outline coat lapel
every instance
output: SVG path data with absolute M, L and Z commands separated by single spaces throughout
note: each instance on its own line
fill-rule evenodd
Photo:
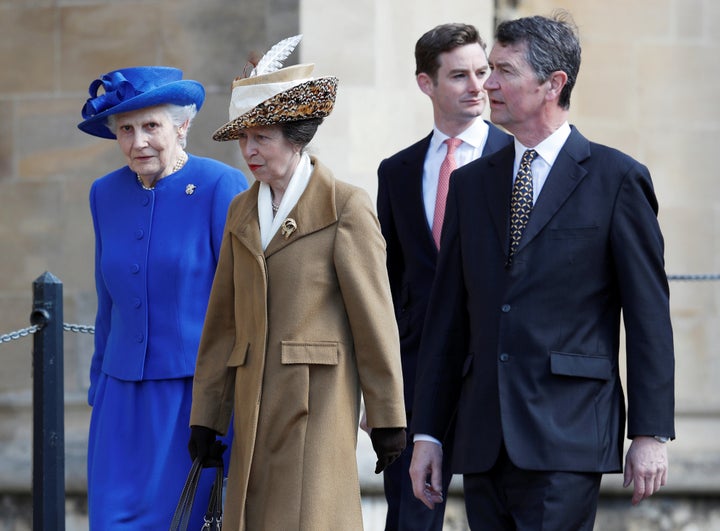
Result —
M 265 256 L 268 257 L 301 238 L 329 226 L 337 221 L 337 216 L 334 179 L 330 170 L 318 161 L 315 157 L 311 157 L 313 168 L 312 174 L 305 190 L 296 204 L 285 219 L 279 230 L 272 238 L 265 251 Z
M 232 234 L 246 247 L 255 255 L 261 255 L 263 251 L 260 236 L 259 221 L 257 205 L 257 200 L 259 188 L 259 182 L 255 181 L 249 190 L 239 196 L 236 203 L 231 206 L 231 216 L 227 222 L 227 229 Z

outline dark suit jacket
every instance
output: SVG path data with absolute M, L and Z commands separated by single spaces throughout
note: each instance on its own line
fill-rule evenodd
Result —
M 628 435 L 674 435 L 674 359 L 662 236 L 657 221 L 657 203 L 647 168 L 619 151 L 587 141 L 574 127 L 552 168 L 534 208 L 511 267 L 506 267 L 509 237 L 508 228 L 514 149 L 512 145 L 457 170 L 451 180 L 441 249 L 421 347 L 412 431 L 441 437 L 452 412 L 457 408 L 453 472 L 472 473 L 487 471 L 495 462 L 502 439 L 513 462 L 521 468 L 535 470 L 612 472 L 621 470 L 625 409 L 618 364 L 621 309 L 626 333 L 628 409 Z
M 410 412 L 413 398 L 417 357 L 429 293 L 432 284 L 438 254 L 427 219 L 424 207 L 422 180 L 424 162 L 432 134 L 381 162 L 378 171 L 379 184 L 378 188 L 377 207 L 383 235 L 387 243 L 387 265 L 400 337 L 406 408 Z M 489 123 L 488 137 L 482 152 L 484 156 L 512 143 L 512 137 Z

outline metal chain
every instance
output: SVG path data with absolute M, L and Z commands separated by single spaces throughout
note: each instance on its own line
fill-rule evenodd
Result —
M 14 332 L 7 333 L 9 334 L 0 335 L 0 343 L 8 342 L 22 338 L 34 333 L 40 329 L 40 327 L 36 325 L 31 326 Z
M 693 275 L 668 275 L 668 281 L 701 281 L 716 280 L 720 280 L 720 274 L 697 274 Z
M 33 334 L 40 330 L 43 326 L 33 325 L 32 326 L 5 334 L 0 336 L 0 343 L 11 342 L 9 341 L 18 340 L 31 334 Z M 63 323 L 63 330 L 68 332 L 95 334 L 95 327 L 92 326 L 68 323 Z
M 63 330 L 67 331 L 79 333 L 83 333 L 94 334 L 95 332 L 95 328 L 94 326 L 75 324 L 63 323 Z

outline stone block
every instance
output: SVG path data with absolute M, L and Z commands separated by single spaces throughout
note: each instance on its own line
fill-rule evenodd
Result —
M 623 44 L 598 41 L 589 38 L 583 43 L 582 62 L 576 85 L 571 97 L 571 111 L 574 116 L 582 116 L 582 120 L 593 120 L 601 123 L 615 125 L 633 123 L 637 117 L 637 87 L 640 82 L 632 52 L 628 53 L 627 46 Z M 624 57 L 621 62 L 618 57 Z M 610 78 L 616 81 L 611 83 Z
M 704 0 L 683 0 L 676 5 L 676 13 L 674 20 L 675 30 L 679 38 L 694 41 L 700 40 L 701 41 L 709 37 L 705 29 L 712 26 L 706 26 L 705 6 L 711 3 Z
M 0 395 L 7 392 L 20 392 L 32 387 L 32 361 L 33 335 L 25 335 L 13 340 L 0 342 L 0 357 L 3 361 L 3 369 L 0 373 Z M 32 290 L 31 284 L 29 281 L 25 290 L 5 291 L 0 299 L 0 336 L 7 336 L 27 329 L 30 325 L 29 318 L 33 307 Z M 0 258 L 0 273 L 7 272 Z M 2 440 L 0 436 L 0 446 Z
M 643 150 L 645 155 L 643 161 L 650 169 L 660 197 L 666 206 L 684 204 L 696 208 L 710 208 L 714 207 L 713 200 L 720 191 L 720 183 L 715 165 L 711 155 L 717 148 L 718 134 L 698 123 L 673 114 L 669 111 L 674 124 L 665 126 L 647 124 L 644 128 L 642 139 Z M 684 230 L 696 230 L 694 226 Z
M 718 320 L 718 312 L 714 312 L 693 316 L 673 315 L 673 327 L 676 352 L 676 374 L 681 376 L 676 381 L 676 407 L 679 419 L 688 412 L 695 414 L 716 415 L 720 410 L 720 397 L 715 391 L 720 374 L 720 360 L 712 353 L 720 338 L 720 334 L 715 324 Z M 706 291 L 715 292 L 715 299 L 717 300 L 719 289 L 699 283 L 694 284 L 700 284 L 692 290 L 696 292 Z M 692 358 L 686 353 L 693 353 Z
M 664 235 L 666 247 L 666 269 L 669 274 L 679 275 L 684 274 L 700 274 L 712 272 L 715 266 L 715 254 L 717 247 L 713 239 L 717 229 L 715 221 L 716 217 L 714 209 L 710 207 L 688 207 L 671 200 L 675 191 L 671 188 L 665 195 L 665 201 L 660 206 L 660 220 Z M 711 298 L 714 287 L 720 287 L 720 285 L 706 282 L 676 282 L 671 284 L 671 303 L 675 309 L 685 315 L 698 315 L 718 306 Z
M 678 41 L 673 41 L 661 44 L 649 43 L 637 46 L 637 75 L 640 80 L 638 117 L 646 127 L 664 128 L 668 131 L 677 128 L 681 130 L 690 126 L 705 132 L 714 130 L 720 120 L 720 106 L 712 104 L 720 90 L 720 76 L 699 74 L 708 71 L 708 66 L 717 63 L 717 46 L 688 44 Z M 690 72 L 696 72 L 691 82 L 677 82 L 687 78 Z
M 14 135 L 13 127 L 14 119 L 14 110 L 15 106 L 12 102 L 0 101 L 0 115 L 6 118 L 0 121 L 0 183 L 11 179 L 14 174 L 13 161 Z
M 164 27 L 161 8 L 157 3 L 145 2 L 123 2 L 92 5 L 70 5 L 60 9 L 60 30 L 63 36 L 61 40 L 59 68 L 62 89 L 66 91 L 81 91 L 85 94 L 90 82 L 106 72 L 124 67 L 140 65 L 152 65 L 162 61 L 163 36 L 166 31 L 178 31 Z
M 263 50 L 275 43 L 268 35 L 265 1 L 259 0 L 250 0 L 239 2 L 228 0 L 209 2 L 194 0 L 184 0 L 180 2 L 165 2 L 163 8 L 163 19 L 168 21 L 161 47 L 161 56 L 165 63 L 180 66 L 185 72 L 185 77 L 201 82 L 210 94 L 227 93 L 229 102 L 229 89 L 232 79 L 241 73 L 250 52 L 255 49 Z M 277 30 L 282 34 L 296 31 L 297 21 L 289 27 Z
M 51 270 L 49 266 L 62 248 L 58 224 L 59 214 L 62 208 L 60 184 L 21 183 L 12 185 L 0 184 L 0 239 L 3 243 L 3 253 L 0 253 L 0 271 L 4 272 L 3 289 L 7 292 L 13 290 L 19 290 L 24 293 L 30 289 L 32 281 L 46 270 Z
M 623 0 L 607 0 L 603 2 L 560 0 L 520 0 L 515 15 L 516 17 L 538 15 L 550 16 L 555 9 L 568 9 L 579 29 L 582 43 L 596 39 L 608 42 L 616 42 L 632 35 L 632 41 L 655 40 L 665 38 L 671 34 L 671 21 L 672 17 L 668 15 L 676 2 L 672 0 L 637 0 L 630 2 Z
M 0 78 L 0 94 L 7 93 L 25 94 L 51 92 L 57 85 L 54 66 L 55 32 L 55 10 L 49 7 L 37 6 L 39 7 L 27 6 L 23 3 L 16 3 L 12 6 L 3 6 L 0 18 L 0 70 L 3 74 Z
M 377 82 L 375 65 L 377 60 L 375 47 L 376 29 L 374 24 L 375 2 L 371 0 L 360 0 L 350 3 L 330 3 L 319 0 L 311 0 L 302 2 L 300 9 L 300 27 L 305 33 L 301 54 L 302 62 L 316 62 L 316 75 L 337 75 L 343 85 L 372 86 Z M 337 67 L 344 64 L 342 71 Z M 322 13 L 322 17 L 317 17 L 318 13 Z
M 489 47 L 492 39 L 493 4 L 489 1 L 441 3 L 430 0 L 420 0 L 414 3 L 413 9 L 409 9 L 401 2 L 375 2 L 376 14 L 372 23 L 375 28 L 375 68 L 377 72 L 376 82 L 378 88 L 412 89 L 418 90 L 415 81 L 415 65 L 414 52 L 415 44 L 422 34 L 439 24 L 451 22 L 462 22 L 475 25 Z
M 41 98 L 20 101 L 16 104 L 14 133 L 15 145 L 14 152 L 17 158 L 18 176 L 24 180 L 56 180 L 68 177 L 79 177 L 90 181 L 126 163 L 115 141 L 90 136 L 77 129 L 77 124 L 82 121 L 81 110 L 85 102 L 86 95 L 75 98 Z M 89 86 L 93 78 L 88 77 L 86 81 Z

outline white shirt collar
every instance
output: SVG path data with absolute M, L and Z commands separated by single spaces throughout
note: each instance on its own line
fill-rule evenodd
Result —
M 571 128 L 566 120 L 560 127 L 534 147 L 530 148 L 523 145 L 515 138 L 515 165 L 516 171 L 520 164 L 521 159 L 524 153 L 528 149 L 533 149 L 537 152 L 539 157 L 543 159 L 549 167 L 552 167 L 560 151 L 571 133 Z
M 468 128 L 455 137 L 463 141 L 474 149 L 484 146 L 486 138 L 488 134 L 489 128 L 488 124 L 481 118 L 477 118 Z M 436 125 L 434 127 L 429 149 L 437 151 L 446 139 L 450 138 L 449 136 L 438 129 Z

